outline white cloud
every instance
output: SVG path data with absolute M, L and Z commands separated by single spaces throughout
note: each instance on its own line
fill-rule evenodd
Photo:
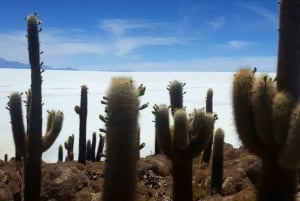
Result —
M 272 24 L 272 26 L 277 26 L 278 24 L 278 18 L 276 14 L 272 12 L 271 11 L 259 6 L 247 4 L 246 6 L 246 4 L 242 4 L 242 8 L 243 7 L 251 11 L 255 14 L 264 18 Z
M 225 25 L 225 17 L 220 17 L 214 20 L 209 22 L 210 26 L 211 25 L 214 30 L 216 30 L 220 28 Z
M 234 49 L 239 49 L 249 46 L 253 45 L 253 43 L 251 42 L 240 40 L 232 40 L 227 42 L 227 47 Z
M 118 53 L 118 55 L 123 55 L 131 53 L 134 50 L 145 46 L 164 45 L 162 46 L 169 45 L 175 45 L 182 44 L 186 43 L 186 41 L 178 38 L 172 37 L 126 37 L 128 38 L 123 38 L 117 41 L 116 41 L 115 45 L 117 49 Z
M 166 23 L 161 23 L 151 22 L 144 20 L 132 20 L 114 19 L 108 19 L 100 22 L 99 27 L 100 28 L 107 31 L 111 32 L 116 35 L 118 36 L 122 36 L 123 35 L 127 32 L 131 30 L 142 29 L 152 29 L 158 26 L 159 25 L 165 24 Z

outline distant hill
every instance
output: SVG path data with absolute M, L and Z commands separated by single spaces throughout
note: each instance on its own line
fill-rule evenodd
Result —
M 0 68 L 4 68 L 21 69 L 30 69 L 30 65 L 28 64 L 23 63 L 15 61 L 9 61 L 2 58 L 0 58 Z M 43 66 L 44 69 L 49 70 L 77 70 L 79 69 L 69 67 L 57 68 L 52 67 L 48 66 Z

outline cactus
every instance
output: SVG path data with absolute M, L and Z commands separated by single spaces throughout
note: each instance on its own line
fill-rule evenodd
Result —
M 75 106 L 75 111 L 79 116 L 79 149 L 78 162 L 84 164 L 85 166 L 86 162 L 86 131 L 87 113 L 88 98 L 87 94 L 88 88 L 86 85 L 82 85 L 84 86 L 81 86 L 81 97 L 80 106 Z
M 183 96 L 186 92 L 183 91 L 183 87 L 185 86 L 185 83 L 179 82 L 178 80 L 174 80 L 168 83 L 167 89 L 169 92 L 170 101 L 171 113 L 174 117 L 174 114 L 177 108 L 178 109 L 183 108 Z M 155 133 L 155 155 L 163 153 L 162 152 L 158 138 L 157 133 Z
M 58 150 L 58 162 L 63 162 L 63 146 L 61 145 L 59 145 Z
M 87 141 L 86 152 L 86 161 L 92 161 L 92 144 L 90 140 Z
M 144 94 L 145 88 L 141 85 L 137 90 L 131 79 L 123 77 L 113 78 L 105 99 L 102 103 L 106 105 L 105 112 L 106 110 L 106 117 L 102 116 L 99 118 L 105 123 L 106 129 L 106 147 L 107 161 L 105 165 L 103 201 L 131 201 L 135 200 L 136 174 L 136 163 L 139 150 L 139 137 L 138 114 L 140 109 L 145 108 L 147 104 L 139 106 L 139 102 L 138 97 Z
M 211 134 L 211 138 L 209 139 L 207 144 L 204 149 L 202 156 L 201 163 L 202 167 L 205 164 L 209 164 L 210 159 L 211 155 L 211 152 L 213 140 L 213 134 Z M 213 91 L 210 87 L 207 92 L 206 103 L 206 112 L 209 113 L 213 113 Z
M 4 157 L 4 162 L 7 162 L 8 160 L 8 154 L 5 154 Z
M 95 161 L 96 153 L 95 154 L 96 150 L 96 133 L 94 132 L 92 136 L 92 140 L 91 151 L 91 160 L 94 161 Z
M 223 171 L 223 159 L 224 139 L 224 132 L 221 128 L 217 129 L 214 136 L 213 145 L 212 167 L 211 178 L 211 194 L 216 194 L 214 193 L 222 194 Z
M 49 111 L 46 133 L 42 138 L 42 94 L 41 90 L 42 78 L 41 74 L 43 71 L 40 60 L 39 34 L 40 28 L 39 30 L 40 19 L 35 15 L 30 15 L 26 18 L 27 24 L 27 32 L 29 57 L 29 61 L 31 68 L 31 88 L 27 96 L 28 99 L 26 103 L 27 113 L 27 132 L 23 123 L 23 121 L 21 94 L 17 93 L 12 93 L 9 98 L 8 107 L 10 112 L 12 128 L 17 154 L 24 156 L 24 201 L 40 201 L 41 183 L 41 164 L 42 152 L 47 150 L 52 145 L 61 129 L 63 120 L 63 112 Z
M 173 201 L 180 201 L 184 200 L 188 201 L 192 201 L 192 159 L 200 154 L 204 148 L 208 140 L 213 129 L 215 119 L 214 115 L 210 113 L 206 114 L 203 110 L 195 110 L 188 118 L 184 109 L 177 109 L 174 114 L 174 127 L 169 128 L 169 112 L 166 105 L 161 105 L 159 106 L 155 105 L 154 110 L 156 131 L 158 135 L 160 146 L 164 154 L 168 156 L 172 161 L 173 189 Z
M 74 145 L 74 134 L 72 134 L 72 135 L 68 137 L 68 139 L 64 144 L 64 146 L 67 151 L 66 161 L 73 161 L 74 159 L 73 149 Z
M 103 154 L 104 142 L 105 141 L 103 136 L 100 134 L 99 137 L 100 139 L 99 140 L 96 156 L 95 161 L 101 161 L 101 158 Z
M 185 87 L 185 83 L 182 83 L 176 80 L 172 80 L 167 87 L 167 89 L 169 92 L 170 97 L 171 109 L 172 114 L 173 116 L 176 110 L 176 109 L 183 108 L 183 95 L 186 93 L 183 90 L 184 85 Z
M 262 169 L 261 182 L 257 196 L 258 200 L 271 200 L 275 199 L 291 201 L 289 200 L 295 200 L 296 180 L 296 170 L 300 160 L 299 156 L 300 154 L 299 144 L 300 140 L 299 136 L 300 120 L 299 122 L 300 110 L 300 105 L 296 103 L 288 91 L 278 91 L 273 80 L 266 75 L 256 77 L 252 71 L 248 69 L 243 69 L 235 75 L 233 86 L 233 97 L 235 122 L 239 136 L 242 142 L 249 151 L 262 158 Z

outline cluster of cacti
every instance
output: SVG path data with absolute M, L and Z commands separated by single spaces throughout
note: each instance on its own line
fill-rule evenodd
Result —
M 67 154 L 65 158 L 66 161 L 73 161 L 74 159 L 74 134 L 70 135 L 72 136 L 69 136 L 67 141 L 65 141 L 64 146 L 64 147 L 67 151 Z
M 42 138 L 42 91 L 41 93 L 42 78 L 41 74 L 43 71 L 40 60 L 39 31 L 40 31 L 39 27 L 40 21 L 36 15 L 30 15 L 26 18 L 27 24 L 27 32 L 29 57 L 29 61 L 31 68 L 31 88 L 27 96 L 27 128 L 26 132 L 23 120 L 21 93 L 14 93 L 9 96 L 8 108 L 10 112 L 12 128 L 16 149 L 16 155 L 24 156 L 24 201 L 40 201 L 41 181 L 41 162 L 42 152 L 47 150 L 54 142 L 61 129 L 63 120 L 63 112 L 49 111 L 46 133 Z
M 140 106 L 139 100 L 139 96 L 144 94 L 146 88 L 141 85 L 140 87 L 136 88 L 133 82 L 130 78 L 123 77 L 113 78 L 107 94 L 102 102 L 102 103 L 106 104 L 105 110 L 107 115 L 99 118 L 105 122 L 106 129 L 102 130 L 106 132 L 106 157 L 104 180 L 103 201 L 133 201 L 135 196 L 136 178 L 136 165 L 139 149 L 139 133 L 138 116 L 139 110 L 146 107 L 146 105 Z
M 224 132 L 222 129 L 218 128 L 215 132 L 213 140 L 213 153 L 212 157 L 211 174 L 211 194 L 216 194 L 214 193 L 222 194 L 223 173 L 223 160 L 224 140 Z
M 92 137 L 92 141 L 90 140 L 87 141 L 86 156 L 86 160 L 89 161 L 93 161 L 94 163 L 96 156 L 95 152 L 96 150 L 96 134 L 97 133 L 93 132 Z
M 159 145 L 163 154 L 167 155 L 172 161 L 173 191 L 173 201 L 180 201 L 184 200 L 188 201 L 192 201 L 192 160 L 202 152 L 213 131 L 215 119 L 215 115 L 211 113 L 207 113 L 202 109 L 196 110 L 187 117 L 186 112 L 182 105 L 183 100 L 176 100 L 179 99 L 183 99 L 183 94 L 185 93 L 182 89 L 184 85 L 177 81 L 170 82 L 169 88 L 171 101 L 172 112 L 174 119 L 174 123 L 173 127 L 169 127 L 169 111 L 167 105 L 154 106 L 156 135 L 158 138 Z M 175 102 L 182 104 L 173 105 Z
M 82 85 L 84 86 L 81 86 L 81 97 L 80 106 L 75 106 L 75 111 L 79 116 L 79 147 L 78 162 L 84 164 L 86 164 L 86 130 L 87 114 L 88 96 L 87 97 L 88 88 L 86 85 Z

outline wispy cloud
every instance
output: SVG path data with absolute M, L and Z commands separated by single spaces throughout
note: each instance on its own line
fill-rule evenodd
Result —
M 253 45 L 253 43 L 248 41 L 238 40 L 230 40 L 232 41 L 228 41 L 226 45 L 228 47 L 232 49 L 239 49 Z
M 278 18 L 276 14 L 277 13 L 271 12 L 271 11 L 260 6 L 249 4 L 241 4 L 241 6 L 249 10 L 255 14 L 264 18 L 273 26 L 277 26 L 278 22 Z
M 208 22 L 212 27 L 215 31 L 216 30 L 220 28 L 225 25 L 225 17 L 220 17 L 216 19 L 209 22 Z
M 134 50 L 142 47 L 149 46 L 158 46 L 177 45 L 182 45 L 188 42 L 184 40 L 174 37 L 129 37 L 127 38 L 123 38 L 117 41 L 116 41 L 115 45 L 117 49 L 118 53 L 118 55 L 123 55 L 131 53 Z
M 145 20 L 134 20 L 114 19 L 107 19 L 100 22 L 99 27 L 100 28 L 106 31 L 112 32 L 114 34 L 118 36 L 121 36 L 130 31 L 140 29 L 152 29 L 166 23 L 152 22 Z

